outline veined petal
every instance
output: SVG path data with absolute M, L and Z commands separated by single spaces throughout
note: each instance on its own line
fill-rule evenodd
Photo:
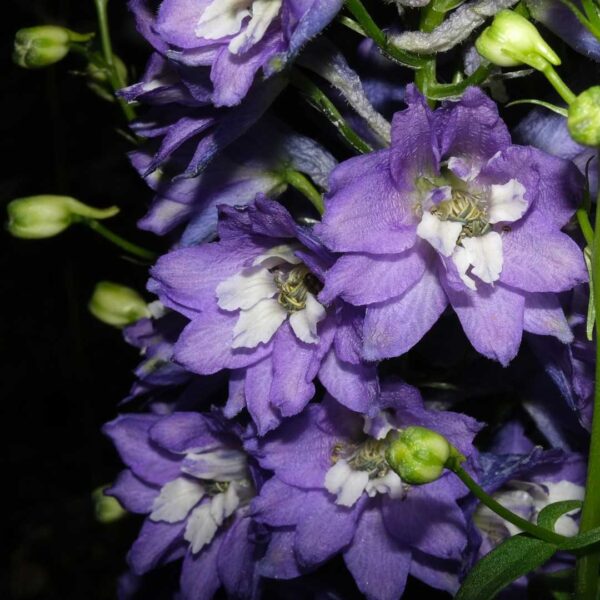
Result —
M 225 310 L 232 311 L 239 309 L 246 310 L 250 309 L 261 300 L 267 298 L 272 298 L 277 292 L 277 288 L 275 284 L 273 274 L 263 267 L 252 267 L 243 270 L 223 281 L 216 287 L 217 301 L 219 307 Z
M 300 245 L 288 244 L 283 244 L 271 248 L 265 252 L 256 257 L 252 264 L 255 266 L 260 265 L 266 269 L 270 269 L 286 262 L 290 264 L 300 264 L 301 259 L 295 255 L 296 250 L 300 249 Z
M 152 513 L 150 515 L 150 519 L 154 521 L 164 521 L 170 523 L 175 523 L 184 519 L 192 509 L 204 495 L 204 489 L 201 484 L 188 478 L 180 477 L 164 485 L 161 490 L 159 495 L 154 500 Z
M 234 54 L 242 54 L 256 43 L 262 39 L 271 23 L 277 16 L 280 10 L 282 4 L 282 0 L 254 0 L 252 3 L 252 17 L 245 29 L 230 42 L 229 47 L 230 52 Z
M 515 179 L 511 179 L 507 183 L 499 185 L 492 185 L 489 196 L 489 200 L 488 219 L 490 223 L 507 222 L 512 222 L 522 218 L 528 207 L 528 203 L 524 198 L 526 192 L 525 188 L 520 182 Z
M 469 255 L 470 263 L 473 266 L 472 273 L 486 283 L 492 283 L 498 280 L 503 266 L 502 238 L 498 233 L 492 231 L 482 236 L 469 238 L 465 238 L 462 243 Z
M 255 348 L 258 344 L 268 342 L 280 326 L 285 320 L 288 314 L 286 310 L 274 299 L 262 299 L 249 310 L 242 310 L 233 331 L 234 337 L 232 348 Z
M 453 157 L 448 160 L 448 169 L 457 177 L 466 182 L 471 181 L 479 174 L 480 170 L 479 165 L 472 161 L 470 161 L 463 157 Z
M 319 339 L 317 332 L 317 325 L 326 315 L 326 310 L 315 298 L 311 293 L 308 293 L 306 299 L 306 305 L 304 309 L 292 313 L 290 317 L 290 324 L 296 336 L 302 341 L 308 344 L 318 343 Z
M 454 250 L 459 236 L 462 230 L 462 224 L 457 222 L 449 221 L 443 221 L 429 212 L 425 212 L 417 228 L 416 232 L 418 236 L 427 241 L 439 252 L 445 256 L 451 256 Z
M 233 35 L 239 32 L 241 28 L 243 20 L 251 14 L 249 8 L 253 0 L 214 0 L 203 12 L 195 29 L 195 35 L 201 38 L 210 39 L 219 39 L 226 36 Z
M 200 454 L 196 453 L 187 454 L 182 463 L 182 471 L 200 479 L 219 481 L 224 481 L 239 480 L 245 478 L 247 474 L 247 464 L 245 454 L 236 449 L 224 448 L 220 448 L 213 451 L 205 452 Z

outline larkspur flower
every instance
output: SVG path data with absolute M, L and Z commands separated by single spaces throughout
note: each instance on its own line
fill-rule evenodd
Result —
M 136 16 L 139 30 L 158 51 L 177 63 L 210 74 L 211 100 L 216 106 L 231 106 L 241 103 L 260 71 L 267 77 L 282 69 L 286 62 L 293 58 L 308 41 L 322 31 L 336 15 L 342 5 L 342 0 L 206 0 L 195 3 L 184 0 L 162 0 L 155 16 L 145 0 L 134 0 L 129 4 Z
M 370 418 L 355 414 L 327 397 L 320 405 L 311 405 L 300 415 L 288 420 L 277 430 L 262 438 L 249 438 L 245 444 L 264 469 L 274 471 L 274 477 L 267 481 L 252 504 L 253 515 L 272 529 L 270 545 L 259 567 L 264 576 L 278 578 L 293 578 L 322 564 L 337 554 L 342 555 L 360 590 L 371 600 L 394 600 L 401 596 L 409 573 L 436 588 L 456 592 L 462 553 L 467 544 L 467 522 L 457 502 L 468 492 L 456 477 L 448 472 L 435 482 L 415 487 L 407 486 L 385 461 L 386 436 L 390 431 L 412 425 L 428 426 L 442 434 L 465 455 L 473 456 L 472 440 L 480 426 L 466 415 L 425 409 L 417 389 L 398 382 L 383 387 L 378 413 Z
M 312 233 L 310 227 L 298 225 L 281 205 L 265 198 L 257 197 L 255 204 L 241 209 L 220 207 L 219 242 L 176 250 L 162 257 L 152 271 L 151 289 L 158 294 L 164 304 L 186 316 L 190 321 L 174 346 L 174 359 L 192 372 L 206 375 L 230 369 L 229 400 L 224 412 L 232 417 L 246 406 L 262 434 L 278 425 L 282 417 L 298 414 L 314 396 L 315 388 L 313 381 L 317 376 L 329 391 L 352 409 L 367 412 L 372 406 L 378 391 L 376 367 L 363 361 L 358 354 L 362 319 L 360 310 L 343 303 L 333 302 L 326 307 L 316 299 L 324 272 L 331 264 L 332 258 Z
M 248 513 L 250 501 L 256 492 L 257 479 L 240 442 L 239 432 L 217 413 L 176 412 L 168 416 L 145 414 L 122 415 L 104 427 L 104 432 L 111 438 L 127 468 L 106 493 L 117 498 L 128 511 L 148 516 L 128 555 L 128 562 L 134 574 L 142 575 L 157 567 L 183 558 L 180 582 L 182 598 L 188 600 L 210 599 L 222 585 L 230 595 L 241 598 L 254 597 L 258 583 L 254 553 L 258 551 L 252 536 L 253 523 Z
M 322 224 L 316 230 L 330 250 L 344 254 L 326 275 L 321 301 L 338 296 L 357 306 L 366 306 L 364 333 L 364 355 L 369 361 L 400 355 L 410 349 L 436 322 L 449 303 L 454 309 L 469 340 L 479 352 L 506 365 L 517 354 L 523 330 L 569 342 L 573 337 L 555 294 L 588 279 L 582 253 L 575 242 L 560 230 L 573 214 L 582 190 L 582 178 L 572 164 L 529 147 L 512 146 L 508 130 L 498 115 L 496 105 L 477 88 L 469 88 L 460 101 L 447 103 L 433 113 L 415 88 L 408 86 L 406 110 L 394 116 L 391 148 L 345 161 L 333 171 Z

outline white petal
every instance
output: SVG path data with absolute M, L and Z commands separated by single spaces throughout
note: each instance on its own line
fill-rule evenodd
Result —
M 332 494 L 337 495 L 344 483 L 350 475 L 351 469 L 345 460 L 340 459 L 331 467 L 329 469 L 326 474 L 324 484 L 326 489 Z
M 240 498 L 237 493 L 237 488 L 233 485 L 229 485 L 229 486 L 225 493 L 223 494 L 224 498 L 223 510 L 224 514 L 224 518 L 227 518 L 233 514 L 240 505 Z
M 201 505 L 192 511 L 186 525 L 184 535 L 184 539 L 191 543 L 191 547 L 192 553 L 197 553 L 206 545 L 210 543 L 214 537 L 218 529 L 219 525 L 214 519 L 211 513 L 211 508 L 212 502 L 206 502 Z
M 244 52 L 257 42 L 261 40 L 271 23 L 277 16 L 281 7 L 282 0 L 254 0 L 252 7 L 252 17 L 245 29 L 230 42 L 229 47 L 230 52 L 236 54 Z
M 427 241 L 439 252 L 445 256 L 451 256 L 454 250 L 459 236 L 462 230 L 462 224 L 450 221 L 442 221 L 437 217 L 429 212 L 425 212 L 417 228 L 416 232 L 418 236 Z
M 225 513 L 224 509 L 225 503 L 225 493 L 219 493 L 211 498 L 210 507 L 210 514 L 213 519 L 218 526 L 222 524 L 225 518 Z
M 364 491 L 369 481 L 369 474 L 365 471 L 355 471 L 353 470 L 339 492 L 335 503 L 342 506 L 351 507 L 356 503 Z
M 301 259 L 297 257 L 294 253 L 301 246 L 284 244 L 272 248 L 260 255 L 253 261 L 253 265 L 259 265 L 267 269 L 270 269 L 283 263 L 287 263 L 296 265 L 300 263 Z
M 233 35 L 239 32 L 241 28 L 243 20 L 251 14 L 249 8 L 253 0 L 213 0 L 213 2 L 204 10 L 195 30 L 195 35 L 202 38 L 209 39 L 219 39 L 226 36 Z
M 562 480 L 556 483 L 546 482 L 543 484 L 548 490 L 548 504 L 566 500 L 584 500 L 585 488 L 566 480 Z M 572 511 L 565 514 L 572 514 L 577 511 Z
M 385 476 L 370 480 L 367 484 L 366 489 L 369 496 L 372 497 L 379 493 L 380 494 L 387 494 L 394 499 L 404 497 L 404 487 L 401 478 L 394 472 L 390 470 Z
M 267 269 L 260 267 L 247 268 L 223 281 L 216 287 L 217 300 L 219 307 L 225 310 L 232 311 L 238 309 L 249 309 L 262 299 L 272 297 L 278 292 L 273 275 Z
M 464 181 L 472 181 L 479 174 L 480 170 L 477 165 L 463 158 L 455 157 L 451 157 L 448 161 L 448 168 L 455 176 Z
M 497 232 L 491 232 L 479 237 L 465 238 L 462 243 L 464 247 L 470 255 L 470 262 L 473 267 L 472 273 L 487 283 L 492 283 L 498 279 L 502 270 L 503 265 L 502 238 Z
M 490 223 L 507 222 L 512 222 L 520 219 L 527 210 L 528 204 L 524 197 L 526 189 L 517 179 L 512 179 L 505 184 L 499 185 L 492 185 L 489 196 L 488 219 Z
M 317 334 L 317 325 L 326 316 L 326 310 L 315 298 L 311 293 L 307 294 L 305 309 L 300 310 L 292 313 L 290 317 L 290 324 L 296 336 L 302 341 L 308 344 L 316 343 L 320 340 Z
M 170 523 L 175 523 L 184 519 L 192 508 L 204 496 L 204 488 L 200 483 L 186 478 L 177 478 L 163 486 L 159 494 L 155 499 L 153 505 L 153 510 L 149 518 L 154 521 L 162 521 Z
M 247 463 L 245 454 L 237 450 L 222 448 L 211 452 L 187 454 L 182 469 L 186 472 L 194 476 L 202 479 L 220 481 L 230 481 L 245 478 L 247 475 Z
M 474 291 L 476 290 L 476 285 L 473 279 L 467 275 L 467 271 L 471 265 L 471 257 L 469 252 L 464 247 L 458 246 L 452 256 L 452 259 L 463 282 L 470 289 Z
M 267 343 L 285 320 L 288 314 L 286 310 L 274 299 L 264 299 L 259 302 L 248 311 L 242 310 L 233 331 L 234 337 L 232 348 L 254 348 L 260 343 Z

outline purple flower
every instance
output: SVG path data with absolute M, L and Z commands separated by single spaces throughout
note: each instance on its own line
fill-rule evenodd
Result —
M 238 104 L 245 98 L 259 71 L 268 76 L 281 69 L 313 37 L 319 34 L 335 16 L 341 7 L 342 0 L 202 0 L 195 2 L 184 0 L 161 0 L 156 17 L 142 0 L 129 2 L 137 17 L 139 30 L 157 50 L 175 62 L 210 74 L 212 89 L 211 99 L 215 106 L 232 106 Z
M 326 398 L 322 404 L 308 406 L 301 415 L 287 421 L 277 430 L 262 438 L 248 439 L 246 446 L 257 458 L 263 468 L 274 471 L 275 476 L 265 484 L 252 505 L 253 516 L 273 529 L 270 544 L 260 567 L 260 572 L 267 577 L 292 578 L 323 563 L 338 553 L 342 555 L 359 588 L 370 600 L 394 600 L 402 595 L 409 573 L 434 587 L 456 592 L 462 553 L 467 543 L 467 522 L 457 502 L 467 491 L 460 481 L 449 471 L 433 483 L 415 487 L 408 486 L 390 469 L 384 457 L 388 431 L 412 425 L 421 425 L 438 431 L 467 456 L 473 455 L 472 440 L 480 426 L 472 419 L 461 414 L 426 410 L 415 388 L 399 382 L 385 387 L 381 395 L 379 411 L 371 417 L 363 417 Z
M 253 202 L 258 192 L 276 198 L 286 190 L 285 171 L 290 168 L 305 173 L 321 187 L 326 189 L 328 176 L 336 163 L 335 159 L 318 143 L 289 129 L 279 121 L 263 118 L 245 135 L 222 151 L 207 167 L 203 172 L 194 177 L 172 179 L 168 173 L 182 173 L 192 158 L 189 148 L 177 149 L 163 166 L 145 177 L 146 181 L 157 194 L 148 213 L 137 225 L 144 229 L 163 234 L 184 223 L 188 223 L 181 239 L 181 244 L 186 246 L 211 239 L 215 236 L 217 225 L 217 206 L 221 204 L 240 206 Z M 144 176 L 152 160 L 153 152 L 149 148 L 131 152 L 130 157 L 135 168 Z M 269 144 L 257 146 L 256 139 L 269 139 Z
M 257 549 L 253 541 L 253 523 L 248 514 L 250 501 L 255 493 L 255 480 L 236 431 L 216 413 L 204 415 L 193 412 L 178 412 L 166 417 L 147 414 L 123 415 L 104 426 L 104 432 L 111 438 L 128 469 L 122 472 L 108 494 L 117 498 L 128 511 L 148 515 L 139 534 L 128 555 L 128 562 L 134 574 L 141 575 L 159 566 L 183 558 L 180 582 L 182 598 L 188 600 L 210 599 L 221 585 L 235 597 L 248 598 L 253 597 L 258 581 L 254 556 Z
M 330 250 L 345 253 L 327 273 L 320 298 L 323 303 L 336 295 L 357 306 L 367 306 L 364 327 L 364 357 L 373 360 L 400 355 L 410 349 L 436 322 L 449 303 L 454 309 L 469 340 L 479 352 L 506 365 L 518 352 L 523 330 L 571 341 L 572 335 L 555 294 L 588 279 L 581 251 L 561 229 L 573 214 L 582 188 L 581 176 L 572 164 L 529 147 L 512 146 L 507 128 L 498 116 L 496 105 L 476 88 L 470 88 L 459 102 L 448 102 L 432 113 L 422 96 L 410 85 L 407 91 L 408 109 L 394 115 L 391 148 L 346 161 L 333 170 L 323 224 L 316 230 Z
M 221 207 L 218 242 L 177 250 L 162 257 L 152 271 L 151 289 L 157 293 L 164 304 L 186 316 L 190 321 L 175 345 L 174 358 L 192 372 L 207 375 L 226 369 L 231 370 L 228 404 L 225 409 L 226 416 L 234 416 L 246 405 L 261 434 L 278 425 L 282 417 L 298 414 L 314 396 L 315 388 L 313 381 L 317 376 L 333 396 L 354 410 L 366 412 L 372 407 L 378 392 L 376 367 L 363 361 L 360 356 L 362 317 L 361 310 L 337 301 L 325 305 L 317 300 L 324 271 L 331 266 L 332 258 L 308 228 L 296 224 L 289 213 L 277 202 L 257 197 L 255 205 L 241 209 Z

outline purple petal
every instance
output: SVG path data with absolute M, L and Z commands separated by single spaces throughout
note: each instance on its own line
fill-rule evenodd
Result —
M 141 575 L 159 566 L 175 560 L 183 555 L 187 546 L 183 539 L 184 524 L 180 523 L 175 524 L 157 523 L 146 518 L 138 537 L 132 546 L 127 556 L 128 563 L 135 574 Z
M 525 331 L 539 335 L 551 335 L 557 338 L 564 343 L 571 343 L 573 340 L 573 334 L 567 320 L 563 310 L 556 296 L 552 294 L 526 294 L 525 299 L 524 324 Z
M 298 577 L 302 574 L 296 559 L 294 549 L 294 544 L 295 532 L 292 530 L 282 530 L 272 533 L 267 551 L 259 564 L 259 573 L 265 577 L 275 579 L 292 579 Z
M 216 424 L 210 421 L 210 417 L 194 412 L 178 412 L 161 419 L 150 431 L 150 439 L 162 448 L 174 453 L 183 454 L 200 448 L 204 451 L 209 451 L 222 446 L 222 441 L 216 434 Z
M 258 429 L 259 435 L 263 435 L 275 428 L 281 423 L 281 417 L 271 404 L 269 390 L 272 384 L 273 374 L 273 366 L 271 358 L 268 357 L 246 369 L 245 382 L 244 388 L 247 408 L 252 418 Z
M 147 484 L 135 476 L 131 470 L 127 469 L 121 472 L 112 486 L 105 491 L 105 495 L 115 497 L 119 502 L 127 511 L 135 513 L 146 514 L 151 513 L 154 500 L 160 491 L 160 487 Z
M 217 566 L 218 557 L 221 547 L 222 539 L 222 535 L 217 535 L 210 544 L 197 554 L 192 554 L 189 550 L 183 562 L 180 583 L 181 600 L 211 600 L 221 584 Z

